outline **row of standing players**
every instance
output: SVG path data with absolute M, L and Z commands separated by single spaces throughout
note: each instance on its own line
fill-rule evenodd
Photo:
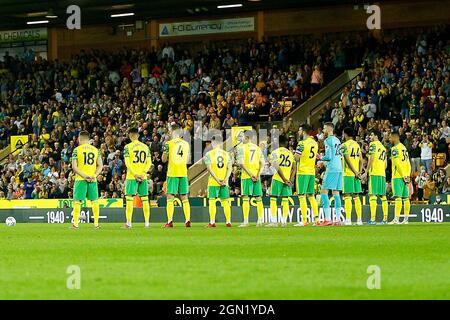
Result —
M 318 152 L 318 144 L 312 135 L 312 127 L 306 124 L 301 129 L 303 140 L 299 142 L 294 154 L 286 148 L 287 141 L 284 136 L 279 136 L 279 148 L 271 152 L 268 159 L 271 165 L 276 171 L 272 179 L 270 194 L 271 221 L 266 227 L 276 227 L 278 203 L 281 200 L 282 216 L 281 226 L 286 226 L 289 209 L 289 199 L 295 182 L 303 220 L 294 226 L 320 226 L 341 225 L 342 206 L 341 191 L 343 195 L 346 226 L 352 224 L 351 217 L 354 203 L 358 225 L 362 225 L 362 205 L 359 195 L 362 191 L 361 178 L 368 174 L 371 219 L 366 223 L 375 225 L 379 197 L 383 214 L 382 224 L 387 224 L 388 208 L 386 193 L 386 182 L 387 150 L 380 141 L 380 132 L 374 131 L 370 133 L 369 159 L 367 167 L 363 168 L 361 147 L 354 139 L 354 134 L 352 128 L 345 128 L 343 132 L 343 144 L 334 134 L 334 127 L 332 123 L 325 123 L 323 130 L 327 136 L 325 140 L 325 153 L 322 157 Z M 174 200 L 176 196 L 180 196 L 185 217 L 185 227 L 191 227 L 187 163 L 190 156 L 190 145 L 181 136 L 181 129 L 174 124 L 171 131 L 171 140 L 165 143 L 162 161 L 168 162 L 167 183 L 167 222 L 164 227 L 173 228 Z M 96 178 L 101 171 L 103 164 L 97 148 L 89 144 L 89 133 L 81 132 L 79 136 L 79 145 L 73 152 L 72 167 L 75 174 L 74 193 L 74 219 L 72 228 L 77 230 L 82 201 L 91 199 L 94 218 L 94 227 L 99 228 L 98 188 Z M 241 187 L 243 222 L 239 227 L 249 227 L 250 197 L 255 199 L 258 218 L 257 226 L 263 226 L 263 211 L 261 173 L 265 165 L 265 158 L 260 147 L 254 143 L 256 136 L 253 130 L 244 131 L 242 142 L 236 148 L 236 162 L 241 169 Z M 140 142 L 138 130 L 133 128 L 129 131 L 130 142 L 124 149 L 124 158 L 127 169 L 125 189 L 126 199 L 126 221 L 124 228 L 128 229 L 132 227 L 133 197 L 138 194 L 142 199 L 145 227 L 149 227 L 150 213 L 147 174 L 152 165 L 151 156 L 148 146 Z M 234 158 L 223 149 L 221 137 L 212 137 L 211 142 L 212 149 L 204 155 L 204 162 L 209 173 L 208 184 L 208 194 L 210 221 L 207 227 L 214 228 L 218 201 L 222 204 L 227 227 L 231 227 L 231 207 L 228 181 L 231 174 Z M 395 216 L 391 223 L 397 225 L 403 206 L 405 211 L 403 223 L 407 224 L 410 210 L 409 187 L 411 170 L 408 153 L 404 145 L 400 143 L 398 133 L 392 133 L 390 139 L 393 146 L 391 150 L 392 170 L 392 187 L 395 200 Z M 318 204 L 314 194 L 316 167 L 316 161 L 323 161 L 326 167 L 321 190 L 321 197 L 325 219 L 320 223 Z M 310 203 L 313 219 L 308 223 L 307 210 L 307 199 Z M 334 219 L 332 218 L 329 195 L 330 191 L 334 199 Z

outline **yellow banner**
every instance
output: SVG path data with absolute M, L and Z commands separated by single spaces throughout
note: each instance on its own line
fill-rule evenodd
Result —
M 18 154 L 23 149 L 25 144 L 29 141 L 28 135 L 21 135 L 19 136 L 11 136 L 10 141 L 10 142 L 11 153 L 14 155 Z
M 73 199 L 26 199 L 24 200 L 0 200 L 0 208 L 3 209 L 26 208 L 35 208 L 39 209 L 44 208 L 73 208 Z M 123 208 L 123 199 L 110 198 L 112 199 L 99 199 L 100 208 Z M 82 207 L 91 207 L 91 201 L 85 201 L 82 203 Z
M 252 130 L 254 128 L 251 126 L 237 126 L 231 128 L 232 132 L 232 139 L 233 147 L 234 147 L 238 144 L 238 140 L 237 139 L 239 134 L 244 131 L 248 130 Z

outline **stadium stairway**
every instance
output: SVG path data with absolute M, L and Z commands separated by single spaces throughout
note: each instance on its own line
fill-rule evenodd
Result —
M 345 71 L 305 102 L 296 108 L 286 116 L 293 119 L 294 122 L 299 123 L 304 123 L 306 122 L 315 125 L 317 125 L 321 113 L 327 101 L 333 101 L 339 97 L 344 87 L 355 79 L 362 71 L 362 69 L 354 69 Z M 190 184 L 190 196 L 197 196 L 200 190 L 206 190 L 208 175 L 208 173 L 201 159 L 190 167 L 188 173 Z M 226 141 L 225 146 L 231 146 L 231 141 Z
M 304 103 L 299 106 L 286 116 L 291 119 L 296 123 L 308 123 L 314 126 L 318 125 L 318 121 L 327 101 L 335 101 L 340 95 L 345 86 L 352 82 L 362 71 L 362 67 L 357 69 L 346 70 Z

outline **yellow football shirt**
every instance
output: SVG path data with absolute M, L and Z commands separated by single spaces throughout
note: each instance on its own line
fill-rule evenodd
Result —
M 392 162 L 392 178 L 402 178 L 406 176 L 410 177 L 411 173 L 411 167 L 409 159 L 409 155 L 407 149 L 402 143 L 398 143 L 397 145 L 393 146 L 391 150 Z
M 344 158 L 344 156 L 348 156 L 349 160 L 355 170 L 358 172 L 360 171 L 360 161 L 361 149 L 358 143 L 356 142 L 352 139 L 350 139 L 342 144 L 341 146 L 341 150 L 340 150 L 343 157 L 342 161 L 343 163 L 343 168 L 344 176 L 349 176 L 354 177 L 355 175 L 348 164 L 347 163 Z
M 380 141 L 375 141 L 370 143 L 369 148 L 369 156 L 373 156 L 373 159 L 371 167 L 369 173 L 370 176 L 385 176 L 386 172 L 386 161 L 387 157 L 386 153 L 386 149 Z
M 318 143 L 312 137 L 308 137 L 308 138 L 299 142 L 297 147 L 295 153 L 300 155 L 300 159 L 297 168 L 297 175 L 315 175 L 315 171 L 316 161 L 318 150 Z
M 97 163 L 99 152 L 97 148 L 89 144 L 83 144 L 74 149 L 72 156 L 72 160 L 76 160 L 77 162 L 78 169 L 85 174 L 89 176 L 93 176 L 97 169 Z M 85 180 L 80 175 L 76 174 L 75 176 L 75 180 Z
M 215 148 L 206 153 L 204 160 L 205 165 L 210 165 L 210 168 L 219 179 L 222 180 L 226 178 L 227 170 L 232 164 L 230 155 L 224 150 L 220 148 Z M 208 179 L 208 186 L 220 186 L 218 182 L 210 175 Z
M 175 138 L 165 143 L 164 148 L 164 153 L 168 155 L 168 168 L 167 177 L 187 177 L 187 164 L 189 159 L 190 151 L 190 146 L 188 142 L 181 138 Z
M 271 162 L 272 164 L 276 163 L 286 179 L 290 179 L 292 167 L 295 160 L 293 155 L 291 151 L 283 147 L 280 147 L 273 151 L 270 156 Z M 278 171 L 273 175 L 272 179 L 284 183 L 283 179 L 279 176 Z
M 152 164 L 151 155 L 149 147 L 145 144 L 141 142 L 136 140 L 126 145 L 124 149 L 124 156 L 125 162 L 127 169 L 126 180 L 134 180 L 136 175 L 142 175 L 146 176 L 148 171 Z
M 260 160 L 264 157 L 261 151 L 260 147 L 253 143 L 250 142 L 241 144 L 237 148 L 237 159 L 239 164 L 244 164 L 247 168 L 253 175 L 257 175 L 260 169 Z M 242 170 L 241 179 L 252 179 L 245 170 Z

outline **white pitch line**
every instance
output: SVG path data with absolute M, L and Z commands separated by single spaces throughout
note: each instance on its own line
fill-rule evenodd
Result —
M 99 216 L 99 218 L 103 219 L 107 218 L 107 216 Z
M 30 216 L 29 219 L 32 220 L 36 220 L 43 219 L 46 217 L 42 216 Z

